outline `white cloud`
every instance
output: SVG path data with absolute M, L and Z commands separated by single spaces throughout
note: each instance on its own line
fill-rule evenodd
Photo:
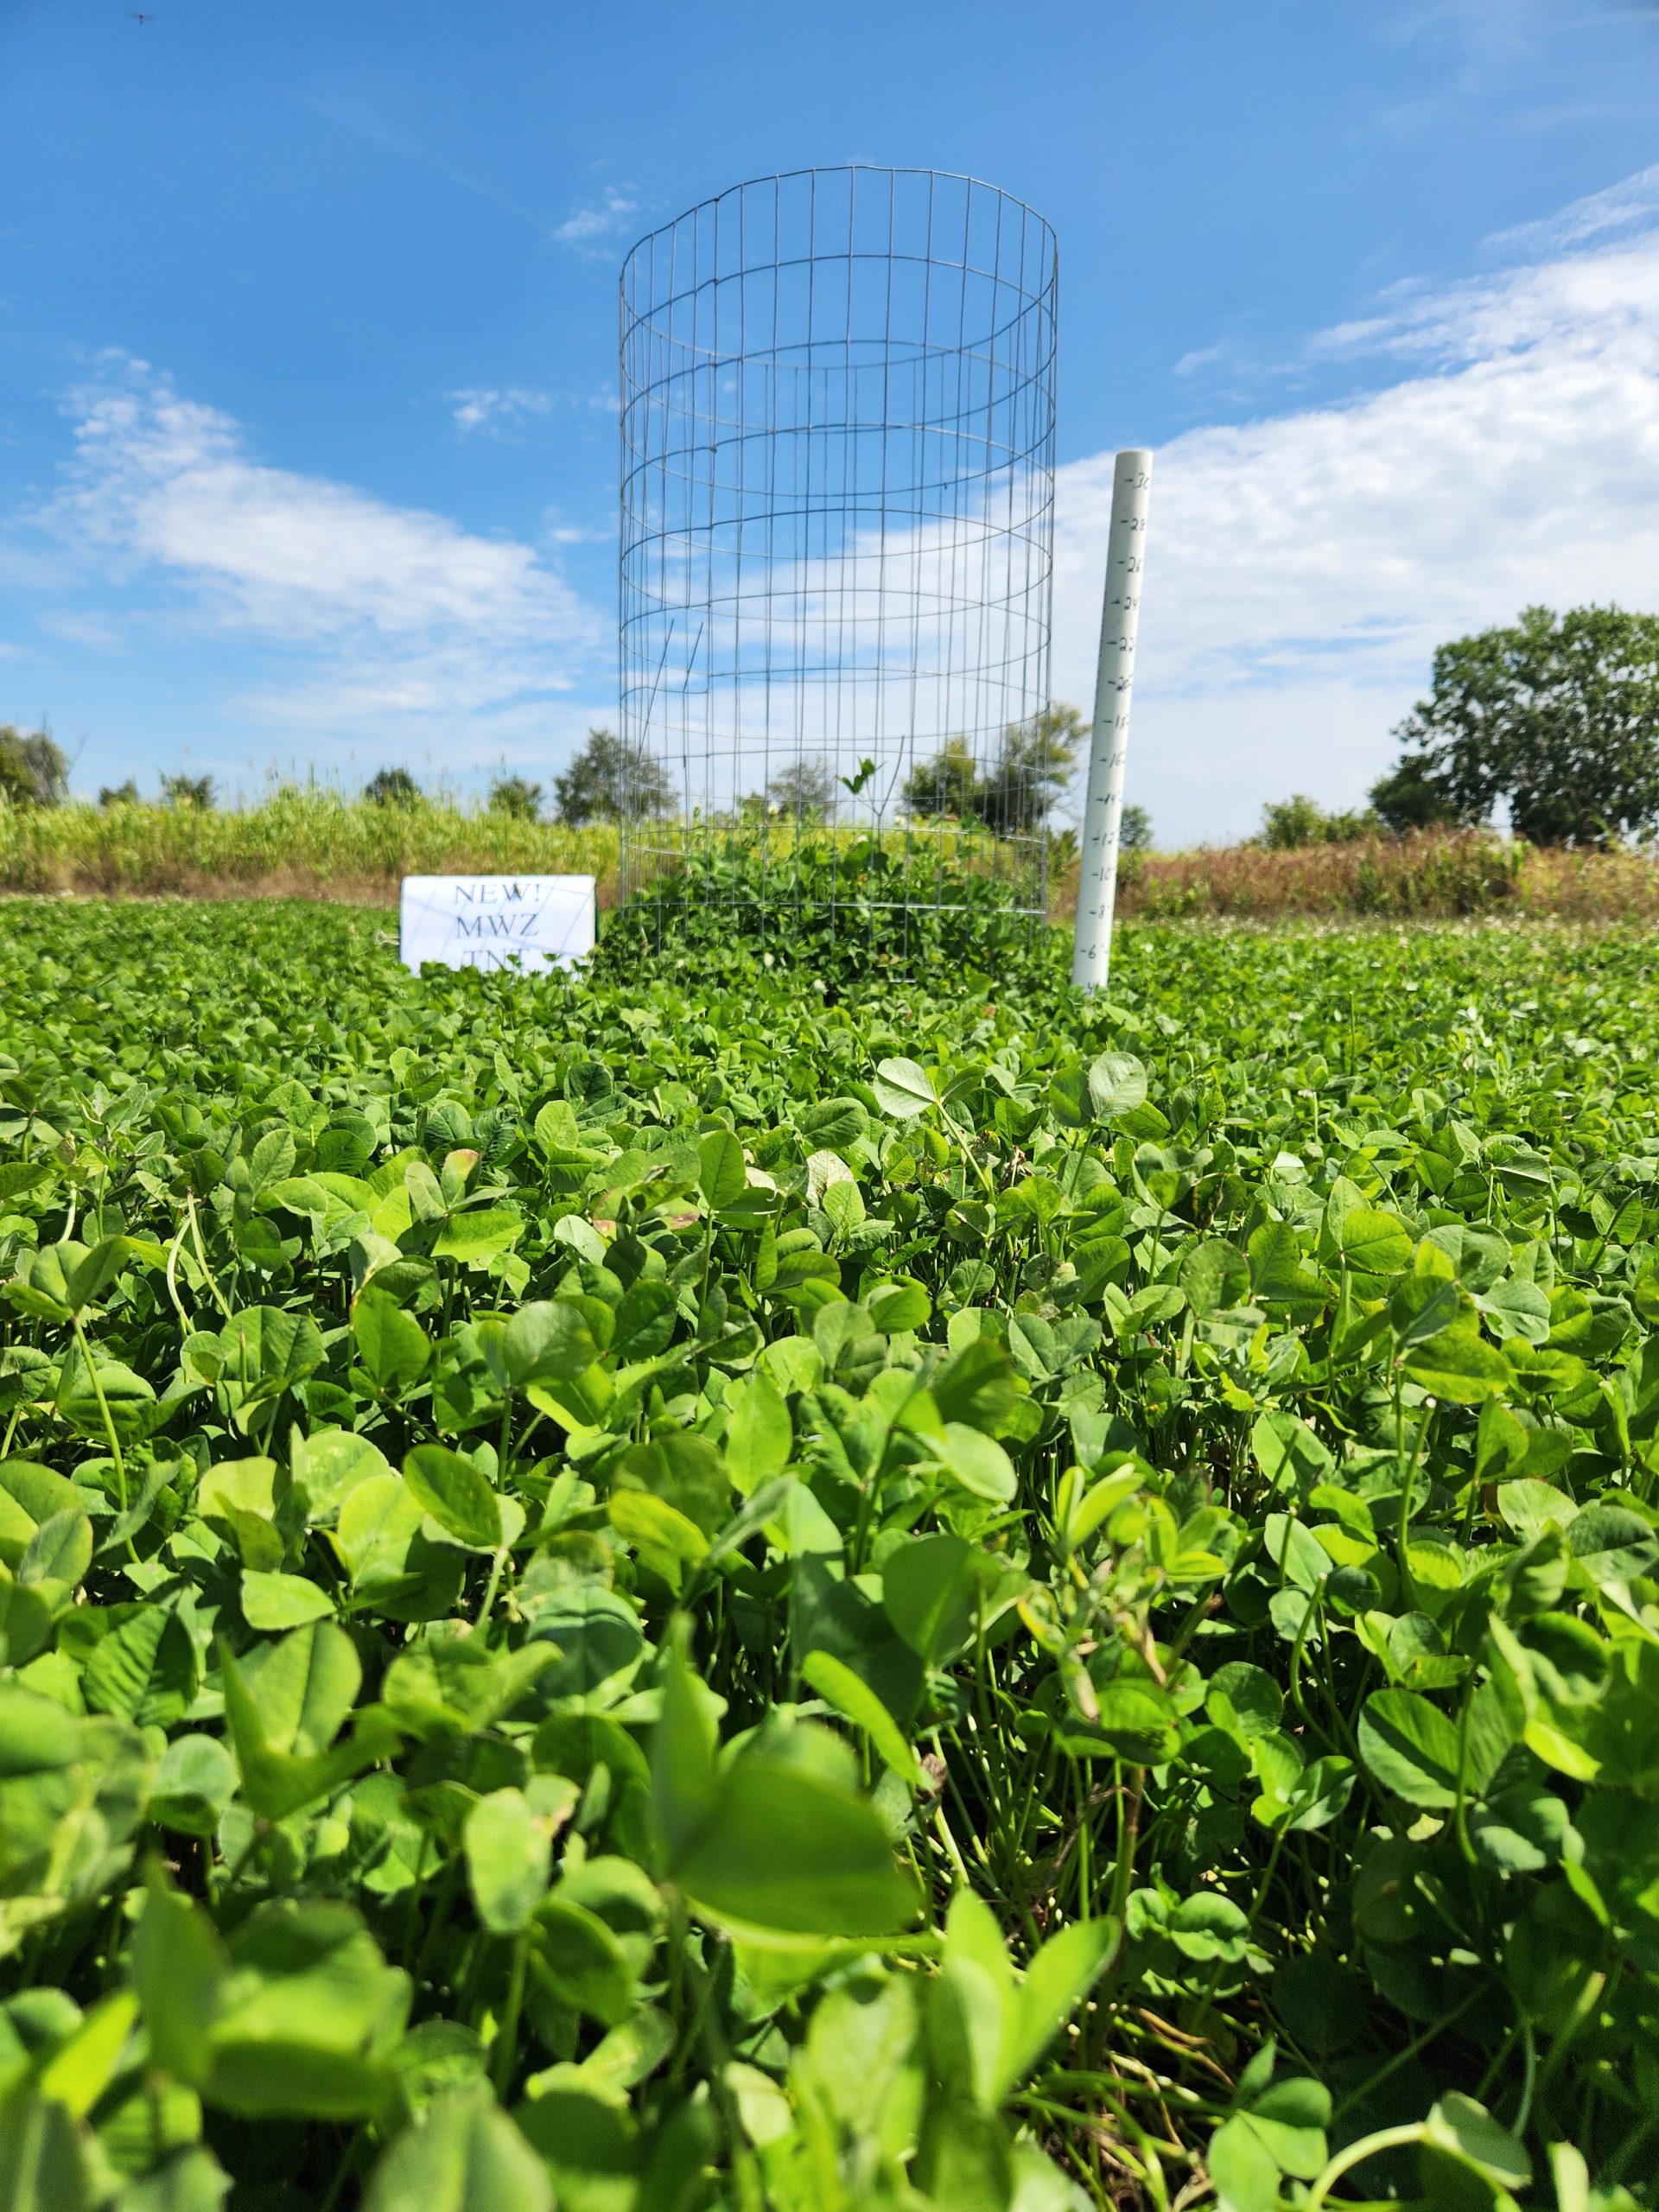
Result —
M 613 389 L 604 388 L 585 393 L 512 386 L 462 388 L 446 394 L 456 426 L 464 435 L 480 431 L 506 437 L 530 420 L 546 417 L 562 408 L 616 413 L 620 403 Z
M 630 228 L 639 212 L 640 203 L 631 187 L 607 187 L 598 201 L 575 210 L 552 233 L 559 242 L 592 251 L 615 239 Z
M 113 356 L 92 381 L 68 397 L 76 448 L 61 491 L 35 518 L 85 570 L 158 601 L 165 619 L 197 633 L 219 632 L 277 648 L 278 676 L 241 702 L 266 719 L 303 727 L 406 735 L 409 722 L 470 715 L 484 736 L 545 718 L 548 702 L 588 677 L 592 657 L 610 645 L 610 625 L 518 542 L 474 536 L 441 515 L 394 505 L 353 486 L 270 466 L 251 456 L 239 426 L 224 413 L 187 398 L 144 363 Z
M 556 394 L 518 386 L 502 389 L 477 387 L 456 391 L 446 395 L 453 404 L 453 419 L 463 434 L 480 430 L 500 433 L 516 427 L 527 418 L 543 416 L 551 412 L 556 403 Z
M 1488 241 L 1490 246 L 1534 257 L 1580 245 L 1618 229 L 1648 226 L 1659 216 L 1659 164 L 1639 172 L 1612 187 L 1576 200 L 1551 218 L 1509 229 Z
M 1179 378 L 1192 375 L 1202 370 L 1215 367 L 1231 359 L 1230 349 L 1224 344 L 1217 344 L 1191 351 L 1179 358 L 1173 366 L 1173 373 Z
M 1401 379 L 1356 400 L 1181 435 L 1157 454 L 1129 775 L 1166 841 L 1235 835 L 1254 828 L 1262 801 L 1302 787 L 1331 803 L 1353 803 L 1395 754 L 1389 730 L 1424 690 L 1435 643 L 1513 615 L 1526 603 L 1659 602 L 1659 200 L 1650 173 L 1566 212 L 1557 233 L 1569 247 L 1472 283 L 1389 296 L 1376 315 L 1325 334 L 1318 347 L 1330 363 L 1396 364 Z M 1090 701 L 1113 457 L 1107 453 L 1061 469 L 1058 500 L 1054 690 L 1084 704 Z

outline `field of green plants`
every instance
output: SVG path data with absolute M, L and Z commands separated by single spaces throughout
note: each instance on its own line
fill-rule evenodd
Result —
M 603 981 L 403 973 L 384 916 L 339 908 L 9 903 L 0 921 L 0 2207 L 33 2212 L 926 2212 L 1417 2204 L 1443 2212 L 1607 2212 L 1659 2205 L 1659 1010 L 1650 938 L 1533 929 L 1122 934 L 1109 998 L 1076 999 L 1059 939 L 1010 979 L 954 968 L 931 990 L 680 963 Z
M 409 873 L 486 872 L 591 873 L 599 880 L 602 904 L 614 895 L 619 840 L 614 823 L 597 823 L 579 829 L 460 804 L 442 795 L 415 804 L 377 804 L 326 788 L 279 786 L 254 805 L 234 810 L 122 801 L 116 804 L 0 805 L 0 889 L 41 893 L 70 890 L 116 896 L 307 896 L 396 905 L 401 877 Z

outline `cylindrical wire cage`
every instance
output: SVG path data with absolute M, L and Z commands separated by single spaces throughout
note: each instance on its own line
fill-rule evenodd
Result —
M 912 916 L 986 900 L 1033 918 L 1046 911 L 1046 812 L 1061 774 L 1048 698 L 1055 416 L 1057 251 L 1050 226 L 1020 202 L 984 182 L 925 171 L 849 167 L 769 177 L 731 188 L 643 238 L 621 272 L 620 690 L 623 779 L 621 893 L 659 923 L 667 908 L 746 902 L 784 931 L 806 919 L 908 945 Z

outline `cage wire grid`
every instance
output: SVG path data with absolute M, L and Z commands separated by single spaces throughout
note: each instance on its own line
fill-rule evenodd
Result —
M 959 909 L 966 880 L 991 878 L 1007 908 L 1034 919 L 1046 914 L 1052 734 L 1047 693 L 1052 594 L 1058 262 L 1054 232 L 1031 208 L 992 186 L 957 175 L 858 167 L 798 171 L 737 185 L 647 235 L 628 254 L 620 276 L 620 710 L 625 764 L 620 889 L 661 920 L 666 903 L 750 903 L 784 926 L 824 908 L 832 930 L 868 930 L 881 911 L 907 951 L 912 916 Z

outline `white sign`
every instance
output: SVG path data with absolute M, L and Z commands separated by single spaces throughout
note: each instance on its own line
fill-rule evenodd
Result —
M 400 957 L 413 970 L 427 961 L 456 968 L 540 969 L 569 963 L 593 950 L 595 940 L 595 879 L 589 875 L 409 876 L 401 882 Z

